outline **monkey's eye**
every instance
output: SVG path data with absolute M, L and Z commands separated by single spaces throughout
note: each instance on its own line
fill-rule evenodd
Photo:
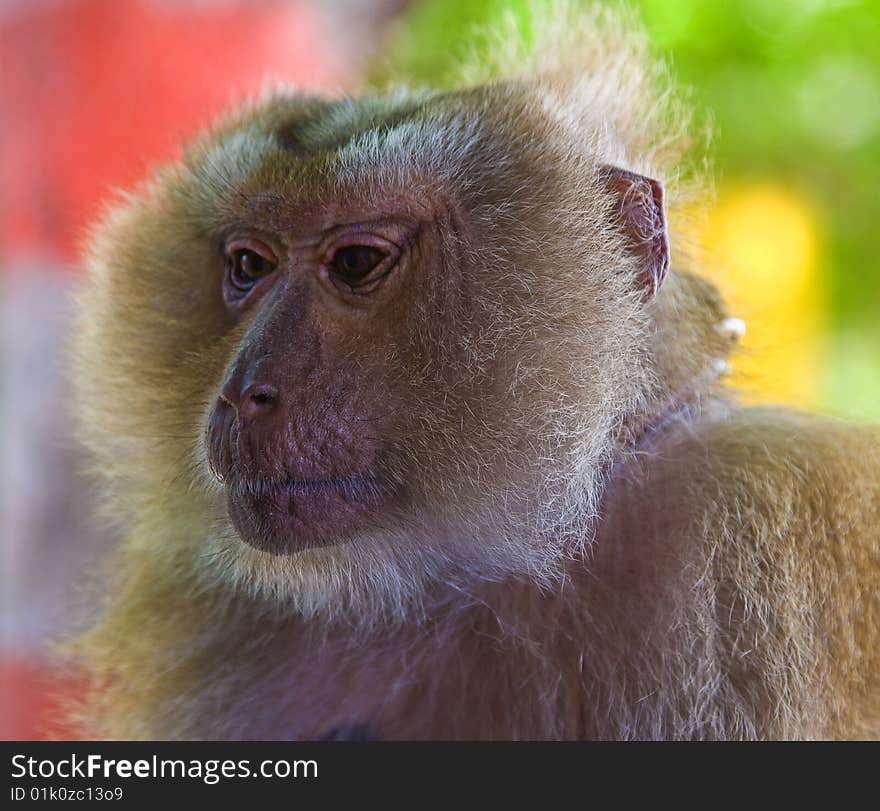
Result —
M 251 247 L 233 247 L 228 251 L 226 260 L 229 283 L 239 292 L 247 292 L 261 279 L 273 272 L 277 267 L 274 257 L 270 258 L 271 254 L 267 249 L 263 252 Z
M 388 255 L 378 248 L 362 245 L 353 245 L 338 249 L 334 254 L 331 261 L 331 265 L 334 272 L 341 280 L 352 286 L 356 286 L 363 281 L 377 268 L 381 265 Z

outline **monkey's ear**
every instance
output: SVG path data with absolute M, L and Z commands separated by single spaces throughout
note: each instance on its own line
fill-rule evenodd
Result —
M 641 268 L 637 281 L 646 298 L 652 297 L 659 290 L 670 264 L 669 243 L 664 205 L 664 189 L 659 181 L 609 165 L 603 165 L 600 170 L 600 178 L 607 191 L 612 192 L 616 199 L 612 215 L 628 239 L 631 252 L 640 260 Z

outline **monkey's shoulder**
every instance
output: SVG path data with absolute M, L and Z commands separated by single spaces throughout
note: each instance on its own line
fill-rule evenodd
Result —
M 850 696 L 859 693 L 858 703 L 868 718 L 876 718 L 880 681 L 876 676 L 880 658 L 880 430 L 771 408 L 735 409 L 724 419 L 697 426 L 668 449 L 667 461 L 657 463 L 669 482 L 667 516 L 679 514 L 680 545 L 676 551 L 712 583 L 715 605 L 724 607 L 717 615 L 728 640 L 765 639 L 764 644 L 746 645 L 730 662 L 734 672 L 739 661 L 742 679 L 750 680 L 749 668 L 776 667 L 796 670 L 801 666 L 784 651 L 807 651 L 823 675 L 819 692 Z M 835 733 L 830 726 L 816 735 L 872 736 L 877 727 L 853 727 L 846 722 Z M 749 649 L 756 660 L 747 666 L 742 658 Z M 816 639 L 807 629 L 821 629 Z
M 721 486 L 726 491 L 761 493 L 769 488 L 777 498 L 786 495 L 796 498 L 812 493 L 830 492 L 834 494 L 862 489 L 876 494 L 880 469 L 880 428 L 848 424 L 838 420 L 772 407 L 733 408 L 725 417 L 695 423 L 690 429 L 680 431 L 671 444 L 668 456 L 672 461 L 705 473 L 705 481 Z
M 652 450 L 640 456 L 629 492 L 653 505 L 654 513 L 683 531 L 701 533 L 711 542 L 734 538 L 743 550 L 772 539 L 791 548 L 837 544 L 876 549 L 880 532 L 880 430 L 772 407 L 754 408 L 734 408 L 725 415 L 674 427 Z

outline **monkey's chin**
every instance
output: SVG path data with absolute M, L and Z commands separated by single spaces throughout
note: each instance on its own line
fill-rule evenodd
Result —
M 380 503 L 378 490 L 369 478 L 358 476 L 264 484 L 258 487 L 235 485 L 227 487 L 227 510 L 232 524 L 243 542 L 256 549 L 275 555 L 291 555 L 305 550 L 326 547 L 345 541 L 366 523 Z

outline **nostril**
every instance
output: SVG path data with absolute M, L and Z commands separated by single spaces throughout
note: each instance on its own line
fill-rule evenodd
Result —
M 274 386 L 267 384 L 253 384 L 243 392 L 239 410 L 241 418 L 253 418 L 269 412 L 273 409 L 279 398 L 278 390 Z

